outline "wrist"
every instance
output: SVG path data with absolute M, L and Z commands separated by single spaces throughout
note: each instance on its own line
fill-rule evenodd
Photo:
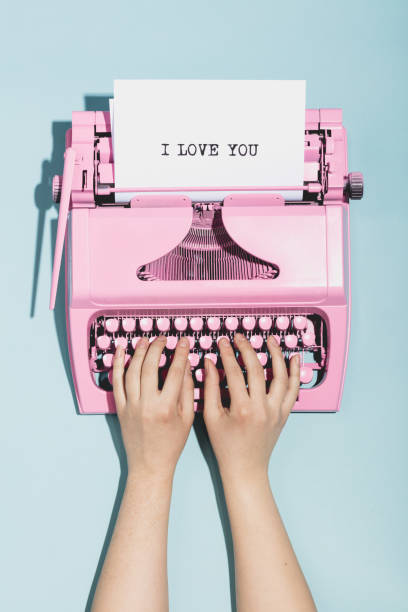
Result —
M 229 468 L 224 466 L 220 466 L 220 472 L 224 488 L 231 489 L 235 491 L 252 491 L 261 489 L 270 488 L 270 486 L 267 466 L 263 467 L 249 468 L 243 469 Z
M 138 465 L 130 467 L 129 466 L 127 478 L 127 486 L 137 485 L 139 488 L 142 484 L 149 488 L 171 488 L 174 475 L 174 469 L 167 468 L 165 469 L 156 469 L 148 468 L 145 466 Z

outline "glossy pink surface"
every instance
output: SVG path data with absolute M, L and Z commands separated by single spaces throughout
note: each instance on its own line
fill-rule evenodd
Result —
M 152 330 L 153 326 L 153 321 L 151 318 L 147 317 L 144 318 L 140 320 L 140 329 L 144 332 L 149 332 Z
M 243 318 L 242 325 L 245 330 L 250 331 L 254 329 L 256 322 L 256 321 L 255 317 L 251 316 L 248 316 Z
M 258 349 L 262 347 L 263 343 L 263 337 L 260 335 L 257 334 L 250 337 L 250 342 L 252 346 L 254 349 Z
M 170 320 L 166 317 L 162 317 L 157 320 L 157 327 L 160 332 L 167 332 L 170 328 Z
M 105 335 L 102 335 L 97 338 L 97 346 L 101 349 L 105 350 L 110 346 L 111 342 L 111 338 Z
M 166 344 L 167 348 L 171 349 L 175 349 L 176 346 L 178 341 L 178 337 L 176 336 L 168 336 L 167 339 Z
M 201 336 L 199 340 L 199 343 L 202 349 L 208 349 L 212 346 L 213 342 L 212 337 L 207 335 L 205 336 Z
M 289 348 L 293 348 L 297 346 L 298 340 L 297 336 L 292 334 L 286 334 L 284 338 L 284 342 L 286 347 Z
M 267 316 L 263 316 L 265 317 L 260 317 L 259 324 L 260 329 L 261 329 L 264 331 L 268 331 L 270 330 L 272 325 L 272 321 L 271 317 Z
M 190 326 L 193 331 L 201 331 L 203 327 L 203 319 L 200 317 L 192 317 L 190 320 Z
M 216 331 L 220 329 L 220 318 L 218 317 L 210 317 L 207 322 L 208 328 L 208 329 L 212 331 Z
M 124 331 L 129 332 L 130 332 L 134 331 L 135 327 L 135 319 L 133 318 L 127 318 L 122 320 L 122 327 Z
M 176 330 L 180 331 L 184 331 L 186 330 L 188 325 L 188 321 L 187 318 L 183 317 L 179 317 L 175 319 L 175 326 Z
M 237 329 L 238 325 L 238 318 L 234 316 L 232 317 L 227 317 L 225 321 L 225 325 L 227 329 L 231 331 L 235 331 Z
M 289 318 L 286 316 L 281 316 L 277 318 L 276 322 L 276 326 L 278 330 L 282 331 L 286 330 L 289 326 Z

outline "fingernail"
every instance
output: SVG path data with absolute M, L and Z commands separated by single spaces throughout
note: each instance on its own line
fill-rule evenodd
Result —
M 226 346 L 230 344 L 229 339 L 226 337 L 222 337 L 221 339 L 220 337 L 219 344 L 225 346 Z
M 274 336 L 272 335 L 270 336 L 269 337 L 270 341 L 273 345 L 278 346 L 278 344 Z
M 296 364 L 300 364 L 300 356 L 301 355 L 297 354 L 295 356 L 295 362 Z
M 137 345 L 138 347 L 141 346 L 142 348 L 146 346 L 149 342 L 149 341 L 148 337 L 144 336 L 140 340 Z
M 218 344 L 224 340 L 224 339 L 228 341 L 229 340 L 227 336 L 221 336 L 217 338 L 217 344 Z
M 121 346 L 117 346 L 115 354 L 115 359 L 119 359 L 123 358 L 124 351 L 122 347 Z
M 239 342 L 243 340 L 244 339 L 244 335 L 240 333 L 236 333 L 234 337 L 235 340 Z
M 187 338 L 183 337 L 179 339 L 179 345 L 183 348 L 185 348 L 189 346 L 189 342 L 188 342 Z

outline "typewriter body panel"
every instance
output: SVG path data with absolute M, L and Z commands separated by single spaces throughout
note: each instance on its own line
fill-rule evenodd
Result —
M 333 412 L 339 409 L 347 361 L 350 321 L 349 197 L 362 197 L 361 174 L 348 175 L 346 134 L 339 109 L 307 110 L 305 136 L 305 176 L 302 201 L 284 200 L 277 189 L 228 194 L 222 201 L 203 203 L 181 193 L 136 192 L 133 199 L 124 203 L 115 203 L 114 163 L 109 112 L 73 112 L 72 129 L 67 132 L 64 177 L 54 177 L 54 199 L 61 202 L 59 229 L 65 237 L 64 213 L 67 219 L 66 276 L 66 309 L 69 351 L 79 410 L 83 413 L 113 413 L 115 408 L 110 381 L 110 371 L 115 344 L 122 343 L 130 359 L 139 336 L 165 334 L 169 338 L 161 369 L 168 368 L 174 343 L 181 334 L 189 335 L 197 408 L 202 402 L 202 360 L 208 352 L 222 373 L 222 365 L 217 356 L 217 337 L 243 331 L 251 341 L 265 370 L 265 377 L 270 379 L 270 362 L 265 343 L 266 335 L 274 332 L 287 359 L 298 351 L 302 358 L 303 380 L 294 411 Z M 58 276 L 54 268 L 53 283 L 54 298 Z

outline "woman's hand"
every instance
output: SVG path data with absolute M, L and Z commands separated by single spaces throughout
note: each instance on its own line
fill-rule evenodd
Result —
M 231 401 L 230 408 L 226 409 L 222 406 L 220 393 L 218 371 L 209 359 L 205 359 L 206 367 L 204 406 L 204 418 L 212 445 L 217 458 L 222 476 L 230 478 L 237 476 L 241 481 L 266 476 L 270 456 L 282 429 L 295 402 L 299 391 L 299 355 L 292 357 L 290 361 L 290 373 L 288 377 L 286 365 L 281 351 L 273 336 L 269 336 L 267 343 L 272 360 L 273 380 L 267 394 L 263 369 L 252 347 L 243 335 L 236 334 L 234 340 L 235 346 L 239 350 L 247 372 L 248 386 L 247 390 L 242 372 L 230 342 L 225 338 L 220 340 L 219 349 L 227 380 Z
M 206 360 L 205 394 L 204 417 L 212 444 L 217 457 L 223 482 L 233 538 L 236 582 L 237 608 L 242 612 L 297 611 L 316 612 L 316 608 L 281 519 L 271 491 L 267 471 L 270 455 L 297 397 L 300 377 L 299 356 L 291 357 L 289 377 L 281 350 L 272 336 L 268 338 L 268 348 L 272 358 L 273 378 L 267 394 L 263 370 L 254 351 L 244 336 L 237 334 L 234 340 L 247 369 L 248 387 L 247 391 L 242 372 L 229 341 L 220 340 L 219 347 L 231 398 L 230 410 L 223 409 L 221 402 L 218 375 L 214 364 Z
M 193 384 L 188 356 L 189 352 L 189 344 L 187 339 L 181 338 L 178 344 L 162 390 L 158 390 L 158 373 L 160 357 L 166 343 L 166 337 L 160 336 L 149 345 L 148 338 L 143 338 L 139 341 L 126 373 L 124 369 L 124 350 L 118 347 L 115 355 L 113 367 L 113 391 L 127 457 L 129 476 L 134 473 L 168 477 L 172 477 L 179 457 L 186 442 L 194 417 Z

